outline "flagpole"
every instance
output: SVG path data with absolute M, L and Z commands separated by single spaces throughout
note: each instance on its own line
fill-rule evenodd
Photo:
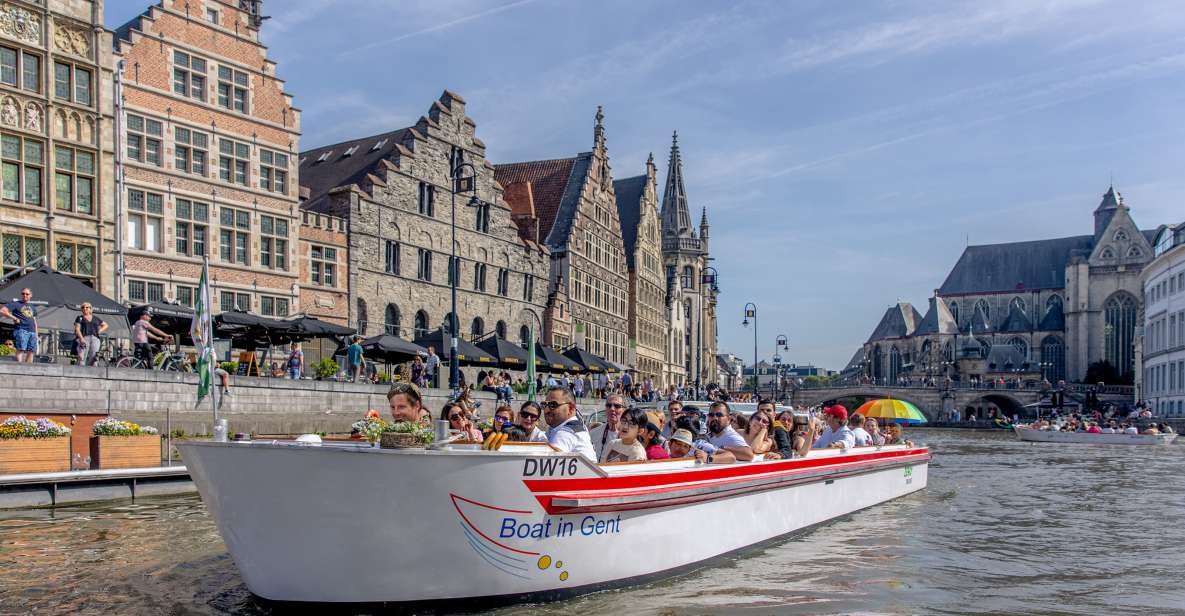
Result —
M 218 358 L 214 355 L 213 320 L 211 316 L 207 316 L 207 330 L 205 334 L 206 345 L 209 350 L 212 364 L 209 369 L 212 376 L 217 377 L 215 370 L 219 365 Z M 208 256 L 203 256 L 203 278 L 205 282 L 203 300 L 207 314 L 211 315 L 212 307 L 212 294 L 209 283 Z M 222 383 L 214 377 L 211 392 L 211 398 L 213 421 L 212 425 L 216 427 L 218 422 L 218 401 L 221 394 Z

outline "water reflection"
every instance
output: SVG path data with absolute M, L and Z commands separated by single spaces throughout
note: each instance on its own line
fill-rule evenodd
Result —
M 927 491 L 863 511 L 758 551 L 714 562 L 711 567 L 651 585 L 595 594 L 563 602 L 499 609 L 495 614 L 804 614 L 837 613 L 894 614 L 1017 614 L 1185 613 L 1185 591 L 1176 581 L 1185 551 L 1185 479 L 1179 471 L 1185 458 L 1185 447 L 1129 448 L 1015 442 L 1006 432 L 918 432 L 936 448 Z M 0 512 L 0 613 L 289 615 L 297 611 L 256 601 L 246 590 L 212 523 L 196 495 L 49 510 Z M 656 538 L 651 550 L 672 539 Z

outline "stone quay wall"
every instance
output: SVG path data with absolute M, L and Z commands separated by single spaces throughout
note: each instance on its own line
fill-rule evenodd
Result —
M 208 399 L 195 409 L 197 378 L 195 374 L 112 368 L 92 368 L 58 364 L 21 364 L 0 361 L 0 412 L 24 414 L 33 417 L 48 415 L 108 415 L 161 429 L 183 430 L 188 435 L 212 434 L 212 406 Z M 309 432 L 349 432 L 351 424 L 361 418 L 370 407 L 389 417 L 386 395 L 389 386 L 322 381 L 232 376 L 230 380 L 231 395 L 222 399 L 219 417 L 228 419 L 230 432 L 266 434 L 297 434 Z M 424 390 L 426 406 L 436 418 L 449 393 L 445 388 Z M 479 411 L 483 417 L 491 416 L 496 405 L 493 393 L 474 392 L 474 398 L 482 403 Z

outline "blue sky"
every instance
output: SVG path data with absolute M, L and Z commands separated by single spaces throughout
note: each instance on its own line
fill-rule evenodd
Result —
M 1109 2 L 1086 0 L 796 2 L 493 0 L 267 0 L 263 37 L 303 115 L 302 149 L 413 124 L 445 87 L 462 94 L 495 163 L 567 156 L 590 148 L 595 107 L 604 104 L 609 149 L 615 177 L 637 175 L 652 150 L 664 177 L 670 133 L 678 129 L 693 211 L 708 206 L 721 289 L 720 349 L 752 357 L 753 333 L 739 324 L 747 301 L 759 304 L 759 354 L 769 357 L 776 334 L 788 335 L 792 348 L 784 361 L 841 369 L 890 303 L 911 300 L 921 311 L 968 241 L 978 244 L 1089 233 L 1092 212 L 1112 177 L 1142 228 L 1185 219 L 1185 12 L 1176 1 Z M 139 11 L 134 0 L 107 3 L 108 26 L 114 28 Z

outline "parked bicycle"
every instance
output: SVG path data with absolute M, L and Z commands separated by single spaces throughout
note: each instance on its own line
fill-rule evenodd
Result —
M 193 368 L 185 354 L 166 352 L 158 345 L 151 345 L 151 358 L 138 357 L 123 350 L 119 350 L 120 354 L 110 365 L 114 365 L 119 368 L 146 369 L 169 372 L 179 372 L 188 373 L 193 372 Z

